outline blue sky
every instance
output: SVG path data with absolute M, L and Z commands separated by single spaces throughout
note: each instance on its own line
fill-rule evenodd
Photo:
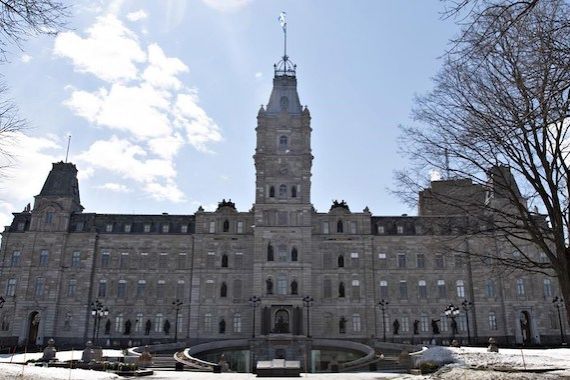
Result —
M 72 134 L 70 157 L 80 171 L 80 190 L 85 212 L 112 213 L 192 213 L 201 205 L 210 210 L 223 198 L 231 198 L 243 212 L 249 210 L 254 200 L 254 154 L 256 115 L 260 105 L 268 102 L 275 62 L 282 56 L 282 31 L 276 18 L 282 10 L 288 12 L 288 54 L 296 64 L 301 103 L 308 105 L 312 116 L 313 179 L 312 201 L 318 211 L 327 211 L 333 199 L 345 199 L 354 212 L 368 206 L 376 216 L 416 213 L 388 192 L 393 185 L 393 171 L 407 164 L 397 153 L 398 124 L 408 124 L 413 95 L 427 92 L 449 39 L 456 33 L 456 25 L 439 17 L 444 5 L 439 0 L 289 0 L 169 0 L 159 1 L 75 1 L 67 31 L 54 37 L 33 38 L 22 45 L 23 51 L 12 48 L 8 63 L 1 67 L 12 97 L 31 126 L 14 146 L 16 161 L 0 189 L 0 222 L 9 223 L 12 211 L 20 211 L 39 192 L 53 161 L 64 160 L 67 135 Z

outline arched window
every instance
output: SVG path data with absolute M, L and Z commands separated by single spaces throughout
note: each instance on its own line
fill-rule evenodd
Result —
M 291 294 L 294 295 L 298 295 L 298 286 L 297 281 L 293 280 L 290 286 L 291 290 Z
M 343 223 L 340 219 L 337 223 L 337 233 L 343 233 L 344 228 L 343 227 Z
M 288 137 L 284 135 L 283 135 L 279 137 L 279 149 L 287 149 L 288 145 Z
M 279 187 L 279 197 L 283 198 L 287 196 L 287 186 L 285 184 L 281 184 Z
M 296 247 L 293 247 L 291 253 L 291 261 L 295 262 L 298 261 L 298 251 Z
M 269 191 L 269 197 L 271 197 L 271 198 L 275 197 L 275 188 L 274 186 L 270 186 Z
M 343 255 L 339 255 L 337 261 L 339 269 L 340 268 L 344 267 L 344 257 Z
M 339 283 L 338 292 L 338 297 L 340 298 L 344 298 L 345 296 L 345 286 L 343 282 L 341 282 Z
M 346 332 L 346 319 L 343 317 L 341 317 L 339 321 L 339 333 L 341 334 L 345 334 Z
M 224 220 L 223 225 L 223 232 L 228 232 L 229 230 L 229 222 L 226 218 L 226 220 Z
M 226 323 L 224 319 L 221 319 L 219 323 L 219 334 L 225 334 L 226 328 Z
M 269 243 L 267 247 L 267 261 L 274 261 L 274 251 L 273 247 L 271 243 Z
M 297 196 L 297 188 L 294 184 L 291 188 L 291 196 L 292 198 L 296 198 Z
M 227 254 L 223 254 L 221 260 L 221 267 L 226 268 L 228 267 L 228 258 Z
M 220 289 L 220 297 L 227 297 L 227 286 L 225 282 L 223 282 Z
M 268 278 L 266 281 L 266 294 L 270 295 L 273 294 L 273 282 L 271 278 Z

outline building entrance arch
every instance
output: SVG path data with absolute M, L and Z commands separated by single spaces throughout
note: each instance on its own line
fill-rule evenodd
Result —
M 39 330 L 39 326 L 41 319 L 40 313 L 37 311 L 33 311 L 35 312 L 30 313 L 28 321 L 28 328 L 27 341 L 26 339 L 27 345 L 36 345 Z
M 289 316 L 289 312 L 284 309 L 280 309 L 276 311 L 274 319 L 274 332 L 277 333 L 288 333 L 290 332 L 289 325 L 290 327 Z

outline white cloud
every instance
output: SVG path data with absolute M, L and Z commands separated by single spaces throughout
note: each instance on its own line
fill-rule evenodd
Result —
M 85 164 L 89 176 L 98 171 L 109 171 L 137 182 L 153 199 L 177 202 L 184 200 L 183 194 L 176 185 L 175 158 L 183 146 L 190 145 L 202 152 L 209 152 L 209 145 L 222 139 L 219 127 L 199 104 L 198 92 L 186 84 L 179 76 L 189 73 L 189 67 L 177 57 L 168 57 L 157 43 L 141 46 L 135 33 L 126 27 L 113 15 L 96 18 L 96 23 L 87 30 L 87 37 L 83 38 L 72 32 L 57 42 L 54 51 L 56 55 L 70 57 L 76 70 L 91 73 L 108 82 L 97 89 L 88 91 L 69 85 L 70 97 L 63 103 L 74 113 L 94 125 L 108 129 L 119 135 L 100 139 L 92 144 L 87 151 L 81 153 L 77 156 Z M 119 59 L 112 58 L 113 51 L 122 46 L 128 51 L 119 53 Z M 100 57 L 95 65 L 88 60 L 91 56 Z M 103 40 L 108 46 L 102 46 Z
M 105 190 L 107 190 L 115 192 L 127 193 L 133 191 L 127 187 L 127 186 L 123 184 L 113 183 L 109 182 L 99 186 L 97 186 L 97 188 Z
M 112 14 L 98 17 L 96 23 L 87 30 L 87 38 L 82 38 L 74 32 L 59 33 L 55 40 L 54 53 L 59 56 L 69 58 L 73 61 L 74 67 L 77 71 L 90 73 L 105 81 L 130 80 L 137 78 L 138 72 L 135 64 L 146 60 L 146 54 L 140 47 L 135 34 L 127 28 Z
M 255 76 L 256 79 L 261 79 L 263 77 L 263 73 L 261 72 L 256 72 L 254 76 Z
M 32 56 L 29 55 L 25 53 L 21 55 L 20 60 L 20 61 L 24 63 L 28 63 L 32 60 Z
M 234 11 L 242 8 L 248 5 L 253 0 L 202 0 L 205 4 L 212 8 L 223 12 L 230 11 Z
M 128 13 L 126 16 L 126 18 L 130 21 L 135 22 L 140 20 L 145 19 L 149 16 L 148 15 L 143 9 L 137 11 Z

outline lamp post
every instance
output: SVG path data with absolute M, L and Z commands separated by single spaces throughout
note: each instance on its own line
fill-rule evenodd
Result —
M 561 343 L 562 345 L 566 345 L 565 332 L 564 334 L 563 326 L 560 309 L 564 304 L 564 302 L 562 298 L 557 296 L 552 301 L 555 306 L 557 309 L 558 316 L 560 329 Z
M 102 317 L 107 317 L 109 314 L 109 309 L 102 304 L 99 300 L 95 300 L 97 301 L 91 303 L 91 314 L 94 318 L 93 337 L 93 345 L 98 340 L 100 324 Z
M 175 317 L 176 315 L 175 323 L 175 327 L 174 342 L 177 342 L 178 326 L 178 318 L 180 309 L 183 304 L 182 300 L 176 299 L 172 302 L 173 307 L 174 307 L 176 312 Z
M 308 308 L 307 309 L 307 338 L 311 338 L 310 331 L 310 307 L 312 306 L 311 304 L 314 300 L 313 298 L 307 295 L 308 296 L 303 297 L 302 302 L 303 300 L 304 307 Z
M 451 340 L 455 339 L 455 335 L 457 328 L 456 317 L 458 316 L 460 312 L 459 308 L 455 306 L 451 304 L 443 311 L 446 316 L 451 318 L 452 322 L 452 335 Z
M 464 311 L 465 311 L 467 328 L 468 340 L 468 344 L 470 344 L 470 335 L 469 316 L 469 312 L 473 303 L 469 301 L 466 299 L 464 299 L 464 300 L 461 304 Z
M 261 298 L 257 296 L 253 295 L 255 296 L 250 297 L 249 301 L 252 307 L 253 311 L 253 315 L 252 322 L 253 320 L 252 333 L 252 338 L 255 338 L 255 325 L 256 309 L 257 305 L 261 302 Z
M 386 323 L 385 312 L 386 308 L 389 303 L 389 302 L 383 299 L 381 299 L 381 300 L 378 304 L 380 307 L 382 312 L 383 330 L 383 341 L 386 342 Z

